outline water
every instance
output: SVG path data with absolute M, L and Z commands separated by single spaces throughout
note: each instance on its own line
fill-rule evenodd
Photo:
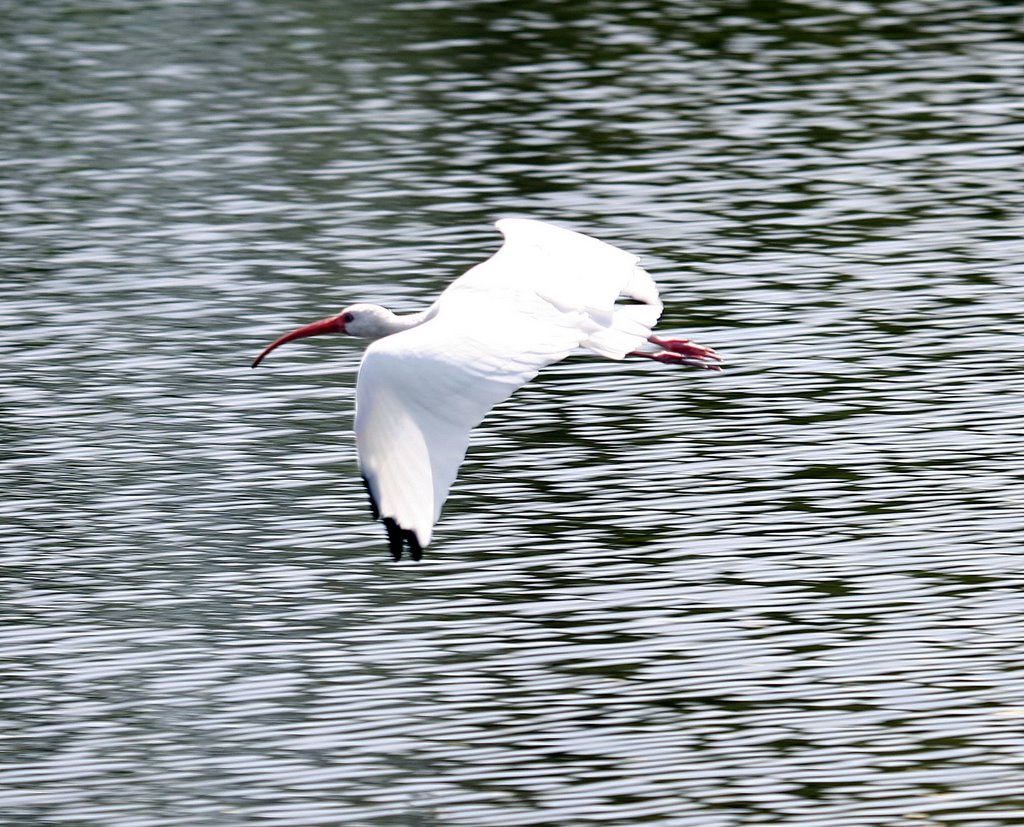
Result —
M 1008 825 L 1024 821 L 1024 603 L 1020 570 L 1022 369 L 1021 44 L 1016 4 L 959 2 L 591 3 L 59 3 L 42 0 L 4 23 L 0 106 L 3 447 L 0 811 L 9 825 L 635 825 Z M 667 300 L 663 325 L 721 350 L 730 362 L 721 376 L 575 358 L 547 371 L 484 421 L 423 564 L 391 564 L 355 473 L 351 413 L 358 346 L 338 339 L 291 345 L 251 372 L 248 361 L 279 333 L 362 299 L 415 310 L 499 242 L 489 223 L 504 214 L 554 219 L 641 253 Z

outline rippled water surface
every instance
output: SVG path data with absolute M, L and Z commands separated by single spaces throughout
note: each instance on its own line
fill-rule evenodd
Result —
M 4 825 L 628 825 L 890 827 L 1024 823 L 1024 688 L 1022 242 L 1024 44 L 1019 4 L 958 0 L 751 2 L 144 2 L 39 0 L 0 27 L 2 403 L 0 805 Z M 248 361 L 277 334 L 362 299 L 414 310 L 499 244 L 490 223 L 504 214 L 554 219 L 641 253 L 667 301 L 663 325 L 720 349 L 730 364 L 718 375 L 574 358 L 547 371 L 484 421 L 423 564 L 392 564 L 355 474 L 351 415 L 359 346 L 339 338 L 292 345 L 252 372 Z

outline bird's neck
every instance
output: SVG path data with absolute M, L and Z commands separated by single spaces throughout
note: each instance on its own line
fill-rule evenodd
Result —
M 386 315 L 380 321 L 380 334 L 373 338 L 382 338 L 417 326 L 428 320 L 434 313 L 434 307 L 414 313 L 398 315 L 389 310 Z

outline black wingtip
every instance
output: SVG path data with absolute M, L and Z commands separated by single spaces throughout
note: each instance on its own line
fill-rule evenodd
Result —
M 383 520 L 387 533 L 389 549 L 395 561 L 399 561 L 402 557 L 405 545 L 408 545 L 410 554 L 413 561 L 421 561 L 423 550 L 414 532 L 410 530 L 401 528 L 394 519 L 389 517 Z
M 421 559 L 423 554 L 423 550 L 414 532 L 410 531 L 405 531 L 405 538 L 409 546 L 410 555 L 414 561 L 419 562 Z
M 365 476 L 361 477 L 369 499 L 372 516 L 375 520 L 380 518 L 379 508 L 374 496 L 369 482 Z

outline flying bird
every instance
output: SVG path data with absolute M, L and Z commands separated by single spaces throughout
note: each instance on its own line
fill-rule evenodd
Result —
M 489 411 L 542 370 L 580 348 L 616 361 L 631 355 L 679 366 L 718 370 L 719 355 L 712 349 L 684 339 L 660 338 L 651 332 L 663 309 L 655 283 L 635 256 L 605 242 L 537 220 L 505 218 L 495 223 L 505 240 L 499 251 L 452 282 L 432 305 L 421 312 L 400 315 L 375 304 L 353 304 L 337 314 L 293 330 L 268 345 L 251 364 L 255 367 L 278 346 L 300 338 L 333 333 L 346 334 L 371 340 L 360 365 L 356 388 L 355 429 L 359 468 L 368 492 L 374 519 L 383 519 L 391 553 L 397 562 L 407 546 L 413 560 L 420 560 L 467 449 L 471 431 Z

